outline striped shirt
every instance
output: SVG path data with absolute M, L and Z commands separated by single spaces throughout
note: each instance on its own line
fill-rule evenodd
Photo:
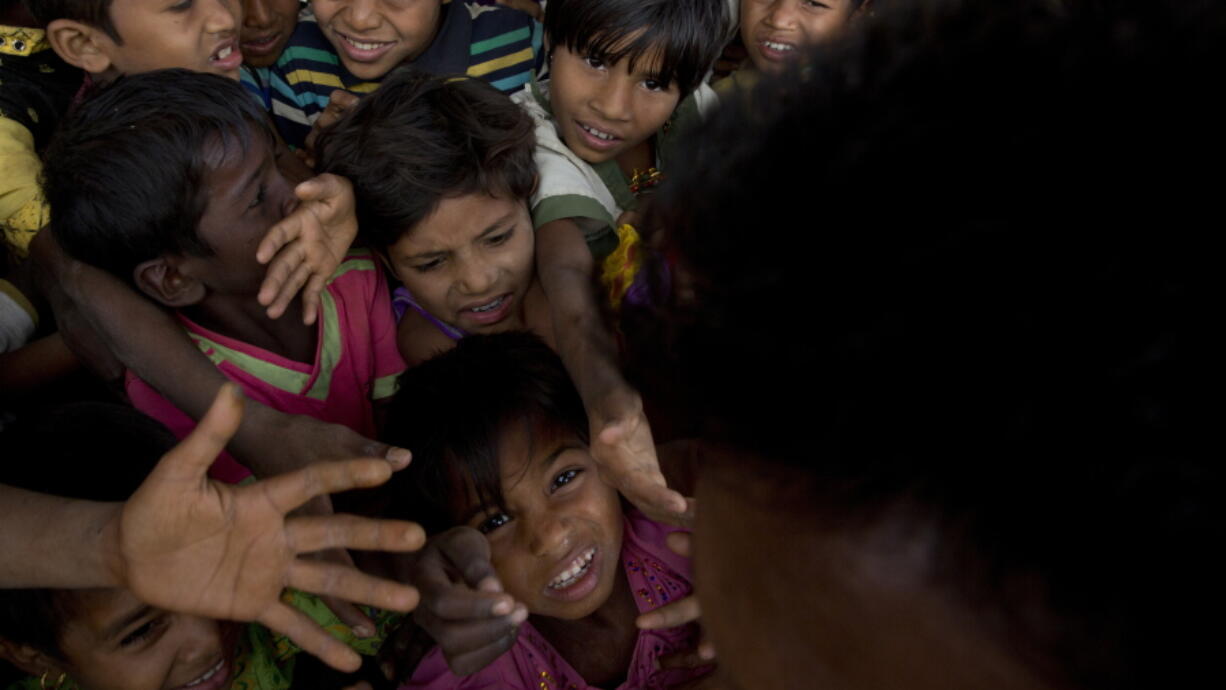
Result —
M 427 50 L 408 65 L 435 74 L 462 74 L 483 79 L 505 93 L 514 92 L 530 81 L 543 58 L 541 25 L 527 15 L 516 10 L 453 0 L 443 4 L 438 32 Z M 330 93 L 336 89 L 344 89 L 359 95 L 373 92 L 381 80 L 366 81 L 352 75 L 343 65 L 312 15 L 304 12 L 288 45 L 273 67 L 256 75 L 243 70 L 243 83 L 272 114 L 280 135 L 291 147 L 301 147 L 315 120 L 327 105 Z

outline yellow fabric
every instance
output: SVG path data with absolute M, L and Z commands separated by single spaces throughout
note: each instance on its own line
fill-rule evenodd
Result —
M 10 55 L 20 57 L 26 57 L 38 51 L 50 48 L 43 29 L 0 25 L 0 55 Z
M 641 239 L 634 227 L 628 224 L 623 224 L 615 230 L 619 241 L 617 248 L 606 257 L 602 265 L 601 282 L 608 292 L 610 308 L 616 313 L 620 308 L 623 298 L 633 284 L 642 263 L 640 249 Z
M 41 162 L 35 150 L 33 136 L 24 126 L 12 119 L 0 117 L 0 228 L 5 242 L 12 246 L 19 256 L 25 256 L 31 239 L 46 222 L 49 216 L 38 181 L 41 170 Z

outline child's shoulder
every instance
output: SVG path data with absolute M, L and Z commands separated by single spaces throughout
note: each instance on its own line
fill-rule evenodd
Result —
M 481 78 L 505 93 L 511 93 L 529 81 L 541 61 L 542 32 L 540 24 L 523 12 L 506 7 L 456 1 L 449 4 L 449 14 L 429 52 L 444 63 L 450 62 L 450 56 L 461 57 L 467 64 L 461 69 L 433 70 L 437 72 L 465 72 L 468 76 Z

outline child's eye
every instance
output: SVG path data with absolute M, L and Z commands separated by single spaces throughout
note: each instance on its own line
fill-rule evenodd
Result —
M 442 265 L 443 261 L 442 259 L 435 259 L 412 266 L 413 270 L 423 273 L 431 271 Z
M 667 90 L 668 86 L 663 80 L 650 78 L 642 82 L 643 86 L 650 91 L 663 91 Z
M 509 522 L 512 518 L 505 513 L 496 513 L 489 516 L 478 525 L 477 529 L 484 534 L 488 534 Z
M 139 627 L 124 637 L 120 642 L 120 646 L 125 647 L 131 646 L 141 642 L 149 638 L 161 627 L 164 622 L 164 616 L 159 615 L 149 620 Z
M 552 484 L 551 489 L 555 491 L 574 480 L 583 470 L 576 468 L 564 471 L 555 477 Z
M 266 193 L 266 188 L 262 185 L 260 185 L 256 195 L 252 202 L 248 208 L 251 209 L 258 207 L 264 201 Z
M 510 229 L 505 232 L 492 236 L 486 238 L 486 241 L 489 246 L 498 246 L 504 244 L 512 235 L 515 229 Z
M 801 5 L 809 9 L 830 9 L 829 5 L 819 0 L 802 0 Z
M 169 9 L 176 12 L 183 12 L 188 10 L 192 7 L 194 0 L 183 0 L 173 5 Z
M 597 69 L 603 68 L 605 66 L 605 62 L 602 58 L 594 56 L 587 56 L 582 59 L 590 67 Z

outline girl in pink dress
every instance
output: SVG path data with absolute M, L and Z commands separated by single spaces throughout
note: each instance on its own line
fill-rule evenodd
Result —
M 402 688 L 667 688 L 701 677 L 711 668 L 657 668 L 662 657 L 694 650 L 699 641 L 695 625 L 652 631 L 637 630 L 637 616 L 691 594 L 690 561 L 667 548 L 664 538 L 677 528 L 662 525 L 623 505 L 617 491 L 601 481 L 587 447 L 587 422 L 583 407 L 557 356 L 534 336 L 518 333 L 465 337 L 454 349 L 406 372 L 388 422 L 395 441 L 414 449 L 414 462 L 393 481 L 395 512 L 414 517 L 432 534 L 462 524 L 483 532 L 489 541 L 492 562 L 504 589 L 530 612 L 510 650 L 480 672 L 462 678 L 451 673 L 439 648 L 431 649 Z

